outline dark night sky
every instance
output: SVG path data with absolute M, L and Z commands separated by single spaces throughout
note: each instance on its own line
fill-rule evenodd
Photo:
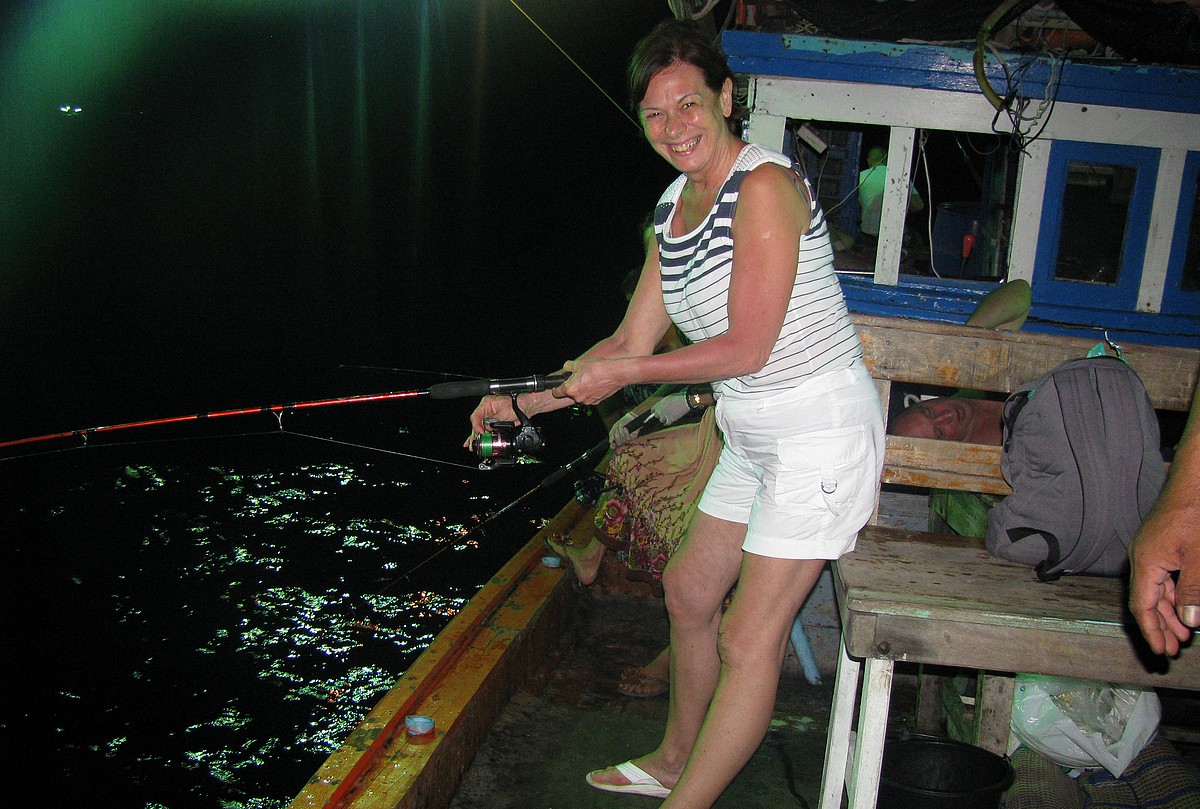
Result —
M 237 11 L 214 12 L 207 2 L 29 2 L 8 5 L 0 38 L 4 196 L 0 214 L 0 439 L 115 421 L 400 388 L 414 381 L 346 376 L 339 364 L 369 364 L 505 377 L 550 370 L 611 330 L 622 309 L 618 281 L 639 259 L 637 224 L 672 175 L 632 125 L 515 7 L 504 1 L 245 3 Z M 669 12 L 665 2 L 631 0 L 522 0 L 521 5 L 601 86 L 623 104 L 623 70 L 633 42 Z

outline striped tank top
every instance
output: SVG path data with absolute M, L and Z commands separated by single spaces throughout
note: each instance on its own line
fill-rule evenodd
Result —
M 803 379 L 848 366 L 862 354 L 833 265 L 833 254 L 825 218 L 807 181 L 803 180 L 811 202 L 811 225 L 800 239 L 797 272 L 782 329 L 766 364 L 758 373 L 713 382 L 716 394 L 742 398 L 760 398 L 793 388 Z M 733 261 L 732 224 L 742 181 L 752 169 L 769 162 L 792 168 L 792 162 L 782 154 L 750 143 L 740 153 L 707 218 L 690 233 L 678 238 L 670 236 L 674 209 L 687 180 L 681 175 L 660 198 L 654 217 L 656 238 L 659 250 L 664 301 L 668 315 L 690 341 L 697 342 L 724 333 L 728 328 L 728 293 Z

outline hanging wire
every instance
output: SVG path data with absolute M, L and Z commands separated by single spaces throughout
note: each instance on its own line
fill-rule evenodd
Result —
M 633 116 L 593 79 L 589 73 L 577 62 L 514 0 L 509 0 L 510 4 L 520 12 L 560 53 L 616 108 L 620 110 L 623 116 L 628 120 L 641 132 L 642 128 L 641 123 L 637 120 Z
M 678 19 L 687 19 L 694 20 L 702 18 L 713 10 L 720 0 L 707 0 L 703 7 L 696 10 L 690 10 L 690 7 L 698 4 L 692 0 L 668 0 L 668 5 L 674 17 Z M 734 2 L 733 6 L 737 6 Z

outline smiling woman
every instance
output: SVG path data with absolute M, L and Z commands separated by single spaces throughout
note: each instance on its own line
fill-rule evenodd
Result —
M 603 400 L 629 383 L 712 383 L 725 445 L 689 529 L 663 575 L 665 598 L 671 621 L 671 707 L 662 743 L 647 755 L 586 776 L 597 790 L 667 797 L 663 807 L 706 807 L 714 803 L 763 739 L 773 704 L 784 650 L 794 617 L 827 560 L 848 551 L 873 508 L 872 482 L 880 471 L 883 429 L 878 396 L 861 360 L 861 352 L 834 270 L 827 226 L 808 182 L 786 156 L 739 140 L 731 126 L 733 79 L 724 58 L 696 25 L 673 20 L 661 23 L 636 46 L 629 72 L 631 99 L 651 148 L 680 174 L 661 196 L 654 212 L 655 250 L 649 250 L 624 318 L 612 334 L 563 366 L 572 376 L 554 391 L 522 395 L 519 406 L 528 415 Z M 487 396 L 471 415 L 472 429 L 481 433 L 485 418 L 515 419 L 513 402 Z M 674 324 L 692 343 L 655 355 L 654 347 Z M 727 612 L 721 609 L 735 580 L 739 585 Z

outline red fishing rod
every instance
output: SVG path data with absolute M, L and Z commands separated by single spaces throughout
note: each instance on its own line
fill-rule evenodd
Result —
M 569 374 L 544 375 L 506 379 L 486 379 L 439 383 L 427 389 L 357 395 L 300 402 L 215 411 L 84 428 L 0 442 L 0 448 L 10 447 L 73 437 L 87 438 L 93 434 L 169 424 L 262 413 L 273 413 L 280 417 L 290 411 L 364 402 L 374 402 L 426 396 L 432 399 L 448 399 L 490 395 L 513 395 L 524 392 L 539 392 L 559 386 L 567 380 Z

